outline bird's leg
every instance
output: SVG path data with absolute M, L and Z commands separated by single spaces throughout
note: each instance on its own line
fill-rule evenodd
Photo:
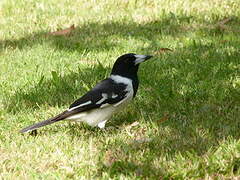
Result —
M 103 129 L 104 128 L 107 121 L 108 120 L 103 120 L 105 121 L 101 121 L 100 124 L 99 122 L 97 126 L 101 129 Z

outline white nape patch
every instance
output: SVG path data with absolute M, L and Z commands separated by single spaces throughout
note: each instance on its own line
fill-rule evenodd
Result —
M 70 111 L 71 111 L 75 109 L 83 106 L 88 105 L 92 103 L 91 101 L 91 100 L 84 103 L 77 106 L 73 107 L 67 110 Z
M 104 128 L 107 121 L 108 120 L 104 120 L 104 121 L 98 123 L 98 127 L 101 129 Z
M 136 59 L 135 61 L 135 65 L 139 64 L 144 61 L 146 60 L 144 59 L 148 56 L 144 55 L 134 55 Z
M 126 85 L 126 89 L 125 90 L 123 90 L 127 92 L 124 98 L 125 99 L 123 99 L 119 102 L 113 105 L 114 107 L 119 106 L 119 105 L 125 103 L 123 102 L 127 102 L 133 98 L 134 91 L 133 90 L 132 80 L 128 78 L 117 75 L 111 75 L 110 78 L 117 83 L 122 83 Z
M 109 96 L 105 93 L 102 93 L 102 99 L 100 99 L 100 100 L 96 102 L 96 104 L 100 104 L 105 101 L 108 97 Z
M 111 79 L 117 83 L 122 83 L 128 86 L 129 85 L 133 86 L 132 85 L 132 80 L 128 78 L 118 75 L 111 75 L 110 78 Z

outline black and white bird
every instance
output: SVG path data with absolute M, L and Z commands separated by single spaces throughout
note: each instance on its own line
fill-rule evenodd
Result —
M 47 125 L 63 120 L 72 120 L 82 122 L 84 122 L 93 127 L 97 126 L 100 128 L 104 128 L 107 121 L 112 115 L 120 110 L 128 104 L 135 96 L 137 92 L 139 83 L 137 74 L 140 63 L 141 63 L 151 58 L 153 56 L 145 55 L 140 55 L 129 53 L 130 54 L 125 54 L 119 57 L 114 64 L 110 77 L 107 78 L 98 83 L 94 88 L 87 92 L 87 93 L 70 105 L 69 109 L 68 109 L 56 116 L 44 121 L 35 124 L 27 127 L 19 131 L 22 133 L 34 130 L 43 126 Z

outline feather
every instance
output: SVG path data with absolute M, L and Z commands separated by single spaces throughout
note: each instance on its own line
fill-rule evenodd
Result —
M 56 116 L 46 120 L 32 125 L 22 129 L 23 130 L 18 131 L 21 133 L 23 133 L 31 131 L 47 125 L 60 121 L 64 119 L 68 116 L 68 111 L 64 111 L 64 112 Z

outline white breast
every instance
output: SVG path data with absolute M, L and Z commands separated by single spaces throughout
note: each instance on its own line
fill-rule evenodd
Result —
M 116 109 L 113 105 L 104 108 L 100 108 L 94 109 L 90 111 L 86 112 L 83 112 L 69 117 L 66 119 L 77 121 L 84 122 L 93 127 L 97 125 L 101 122 L 108 119 L 113 115 L 116 110 Z

